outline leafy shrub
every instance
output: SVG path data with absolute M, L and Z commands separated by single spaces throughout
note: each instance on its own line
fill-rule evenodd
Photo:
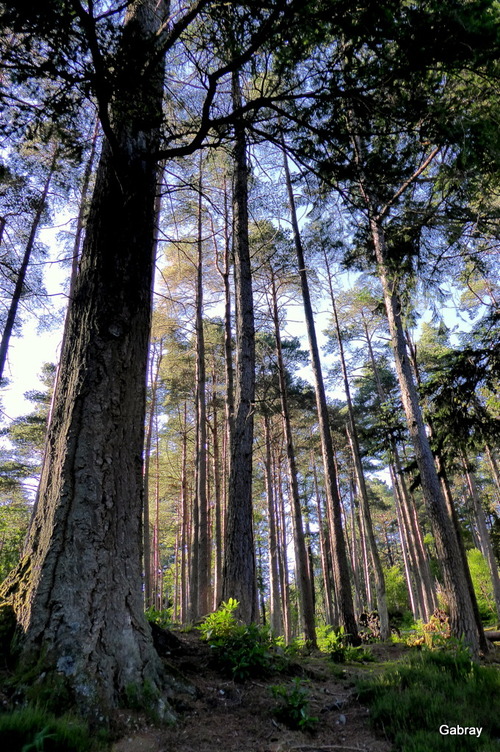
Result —
M 32 707 L 28 707 L 0 715 L 0 747 L 11 752 L 87 752 L 95 747 L 86 725 L 80 721 L 67 716 L 57 718 L 53 715 Z
M 254 624 L 247 625 L 239 624 L 234 615 L 239 604 L 235 599 L 229 599 L 215 612 L 209 615 L 198 628 L 213 650 L 214 662 L 220 670 L 229 675 L 236 681 L 243 681 L 251 677 L 266 675 L 272 670 L 282 670 L 287 662 L 285 652 L 279 645 L 268 629 Z
M 238 601 L 230 597 L 227 602 L 223 602 L 217 611 L 207 616 L 203 622 L 198 628 L 202 634 L 203 638 L 208 641 L 225 638 L 233 635 L 239 626 L 234 614 L 239 605 Z
M 354 662 L 361 662 L 373 660 L 373 655 L 369 649 L 362 646 L 354 647 L 347 642 L 347 636 L 343 627 L 335 627 L 328 625 L 317 628 L 317 640 L 319 649 L 323 652 L 329 653 L 331 658 L 335 663 Z
M 295 679 L 292 685 L 279 685 L 271 687 L 271 691 L 274 697 L 280 701 L 273 713 L 280 722 L 292 729 L 313 732 L 318 722 L 318 718 L 309 715 L 309 696 L 303 682 L 299 679 Z
M 369 704 L 372 723 L 378 728 L 383 730 L 401 752 L 450 752 L 459 748 L 461 752 L 491 752 L 499 749 L 496 740 L 500 734 L 500 673 L 496 668 L 480 666 L 471 661 L 469 652 L 456 642 L 452 649 L 435 651 L 425 648 L 402 663 L 396 668 L 390 669 L 377 678 L 361 682 L 358 688 L 360 700 Z M 443 724 L 450 726 L 474 726 L 484 728 L 480 737 L 463 735 L 459 738 L 439 735 L 439 727 Z
M 448 614 L 440 609 L 436 609 L 430 618 L 429 622 L 425 623 L 420 619 L 415 623 L 413 632 L 406 640 L 407 645 L 411 647 L 418 647 L 425 646 L 430 649 L 448 647 L 452 647 L 455 639 L 451 637 L 451 631 Z
M 163 629 L 168 629 L 172 628 L 173 623 L 171 617 L 171 609 L 161 610 L 157 610 L 151 606 L 145 612 L 146 619 L 150 622 L 156 623 L 157 625 Z

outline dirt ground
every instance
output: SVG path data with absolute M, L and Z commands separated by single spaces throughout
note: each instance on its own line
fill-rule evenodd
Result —
M 197 632 L 180 635 L 181 649 L 169 657 L 169 662 L 197 690 L 195 695 L 186 694 L 181 697 L 176 708 L 179 719 L 175 726 L 161 728 L 130 717 L 129 732 L 113 745 L 113 752 L 304 752 L 328 751 L 388 752 L 393 748 L 388 741 L 377 736 L 370 727 L 368 710 L 357 701 L 354 681 L 359 674 L 375 672 L 380 663 L 342 667 L 334 666 L 325 654 L 314 654 L 301 659 L 293 672 L 301 677 L 310 697 L 309 714 L 318 718 L 317 730 L 313 733 L 291 730 L 276 721 L 272 712 L 277 702 L 270 690 L 271 685 L 294 684 L 293 676 L 280 674 L 263 680 L 236 683 L 225 678 L 210 665 L 210 648 L 199 639 Z M 376 645 L 373 651 L 378 661 L 391 661 L 400 657 L 401 645 Z

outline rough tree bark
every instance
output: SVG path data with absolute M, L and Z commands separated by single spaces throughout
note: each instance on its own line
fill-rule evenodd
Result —
M 255 347 L 252 278 L 248 232 L 248 173 L 245 126 L 240 120 L 235 125 L 234 167 L 234 261 L 235 283 L 236 357 L 236 380 L 234 413 L 230 438 L 230 466 L 222 593 L 223 599 L 234 598 L 239 602 L 239 617 L 247 623 L 255 621 L 257 614 L 257 596 L 253 531 L 252 484 L 252 470 L 255 376 Z M 241 104 L 241 92 L 238 72 L 232 78 L 233 104 L 236 110 Z
M 159 147 L 164 68 L 161 54 L 150 60 L 151 43 L 169 13 L 166 4 L 150 0 L 137 0 L 128 6 L 121 42 L 119 71 L 110 110 L 110 124 L 98 167 L 78 276 L 69 310 L 66 337 L 39 492 L 22 560 L 3 588 L 2 596 L 13 606 L 23 637 L 21 661 L 25 666 L 38 662 L 41 676 L 56 673 L 64 679 L 80 711 L 99 719 L 118 705 L 131 685 L 140 691 L 146 684 L 158 693 L 158 709 L 167 707 L 160 696 L 164 686 L 163 670 L 144 616 L 141 576 L 142 455 L 144 435 L 145 383 L 150 322 L 157 174 L 155 155 Z

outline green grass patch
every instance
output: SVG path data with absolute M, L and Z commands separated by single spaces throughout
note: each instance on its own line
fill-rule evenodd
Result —
M 471 661 L 467 651 L 458 645 L 452 649 L 435 651 L 424 649 L 376 678 L 359 682 L 359 699 L 369 705 L 373 724 L 390 738 L 401 752 L 455 752 L 459 749 L 463 752 L 500 752 L 500 672 L 497 668 L 480 666 Z M 466 734 L 454 735 L 441 735 L 439 729 L 443 725 L 450 727 L 482 727 L 480 738 Z
M 9 752 L 88 752 L 96 749 L 95 741 L 90 735 L 87 725 L 83 722 L 69 716 L 57 717 L 40 709 L 28 707 L 10 712 L 0 714 L 0 748 Z

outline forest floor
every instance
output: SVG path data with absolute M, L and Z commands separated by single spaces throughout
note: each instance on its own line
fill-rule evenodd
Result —
M 360 664 L 334 664 L 327 654 L 316 652 L 297 658 L 287 673 L 239 683 L 229 680 L 213 667 L 209 648 L 196 631 L 178 634 L 182 647 L 168 662 L 197 690 L 195 695 L 186 694 L 176 708 L 179 718 L 178 724 L 170 727 L 156 726 L 132 715 L 124 719 L 129 725 L 129 732 L 112 746 L 112 752 L 307 752 L 331 751 L 388 752 L 393 748 L 389 741 L 377 735 L 370 726 L 369 710 L 357 701 L 356 679 L 374 675 L 402 656 L 409 648 L 400 644 L 375 644 L 370 646 L 376 661 Z M 277 685 L 293 687 L 298 676 L 310 699 L 307 714 L 318 719 L 314 732 L 295 731 L 278 722 L 272 713 L 278 701 L 273 697 L 271 687 Z

